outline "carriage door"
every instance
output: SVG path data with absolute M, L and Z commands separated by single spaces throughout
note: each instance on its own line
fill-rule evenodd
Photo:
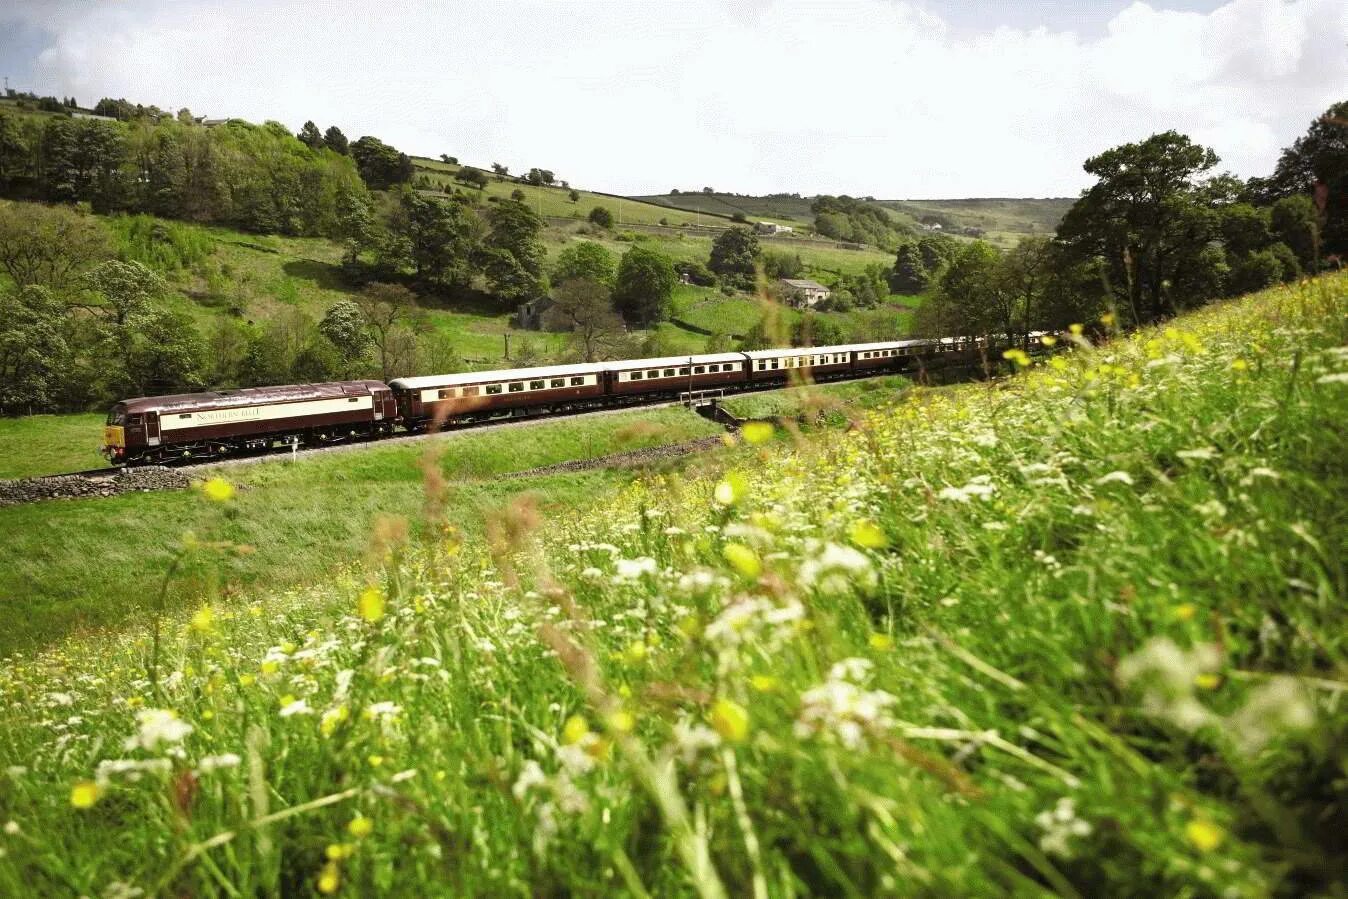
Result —
M 391 398 L 389 390 L 384 389 L 375 389 L 371 391 L 372 395 L 373 409 L 373 419 L 377 421 L 384 420 L 386 413 L 386 407 L 389 403 Z
M 157 446 L 161 444 L 158 412 L 146 412 L 144 418 L 145 426 L 146 444 L 149 446 Z

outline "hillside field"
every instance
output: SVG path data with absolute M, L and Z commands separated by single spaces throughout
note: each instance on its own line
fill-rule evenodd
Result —
M 225 472 L 241 489 L 162 497 L 49 504 L 45 534 L 31 509 L 0 510 L 0 529 L 28 542 L 6 560 L 14 636 L 59 638 L 9 659 L 0 679 L 4 830 L 0 890 L 7 894 L 275 894 L 380 892 L 671 896 L 886 895 L 1333 895 L 1345 879 L 1344 688 L 1348 460 L 1348 276 L 1329 276 L 1208 307 L 1099 345 L 1065 334 L 1061 351 L 1013 377 L 939 390 L 909 389 L 848 427 L 776 438 L 767 425 L 745 430 L 742 444 L 639 479 L 602 473 L 518 483 L 474 479 L 519 466 L 531 442 L 485 434 L 496 446 L 451 448 L 426 484 L 406 449 Z M 246 541 L 274 567 L 295 564 L 316 534 L 367 558 L 361 567 L 306 559 L 309 587 L 258 579 L 259 591 L 226 587 L 250 561 L 210 561 Z M 161 620 L 145 598 L 187 530 L 207 600 L 182 597 Z M 43 568 L 82 586 L 83 615 L 115 628 L 58 639 L 81 620 L 70 604 L 25 602 L 34 578 L 17 567 L 44 551 Z M 535 456 L 576 450 L 576 433 Z

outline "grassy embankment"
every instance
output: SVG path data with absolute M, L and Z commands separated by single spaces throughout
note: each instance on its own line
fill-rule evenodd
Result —
M 73 414 L 69 415 L 40 415 L 16 418 L 0 418 L 0 479 L 31 477 L 104 467 L 106 461 L 99 452 L 102 442 L 104 414 Z
M 422 496 L 422 458 L 440 449 L 437 468 L 450 482 L 449 519 L 458 528 L 477 533 L 485 512 L 522 490 L 536 490 L 543 509 L 575 509 L 631 475 L 606 470 L 499 483 L 494 476 L 564 461 L 689 440 L 718 432 L 716 427 L 683 409 L 659 409 L 522 424 L 483 432 L 465 431 L 428 441 L 370 447 L 291 462 L 281 460 L 212 468 L 241 488 L 231 513 L 210 536 L 253 547 L 249 553 L 232 558 L 220 577 L 228 592 L 265 600 L 277 591 L 326 578 L 334 568 L 360 563 L 374 522 L 383 514 L 414 514 Z M 201 529 L 201 497 L 190 492 L 158 492 L 105 498 L 55 501 L 1 508 L 0 601 L 11 623 L 0 636 L 0 653 L 49 641 L 76 630 L 102 628 L 144 618 L 146 605 L 155 594 L 186 532 Z M 199 560 L 187 565 L 170 584 L 171 603 L 196 602 L 216 585 L 216 568 Z M 29 428 L 31 446 L 47 444 Z
M 483 542 L 410 544 L 389 553 L 384 576 L 342 578 L 292 599 L 274 595 L 252 615 L 227 600 L 173 623 L 157 660 L 142 629 L 12 661 L 0 686 L 0 764 L 6 765 L 0 890 L 97 894 L 116 882 L 155 893 L 370 893 L 722 895 L 1256 895 L 1331 892 L 1343 882 L 1345 613 L 1348 467 L 1348 278 L 1328 278 L 1214 307 L 1096 349 L 1083 343 L 1009 381 L 910 393 L 845 436 L 746 447 L 695 477 L 652 478 L 582 516 L 513 505 Z M 203 537 L 232 536 L 257 509 L 247 495 L 194 514 Z

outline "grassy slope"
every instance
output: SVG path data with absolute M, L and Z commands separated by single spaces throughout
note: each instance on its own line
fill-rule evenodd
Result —
M 1079 350 L 1012 381 L 911 394 L 846 436 L 744 449 L 723 459 L 737 470 L 634 486 L 587 516 L 510 513 L 490 550 L 474 542 L 447 559 L 436 542 L 398 565 L 358 604 L 364 581 L 351 579 L 241 617 L 229 600 L 191 631 L 175 621 L 161 664 L 163 692 L 151 691 L 143 636 L 83 642 L 10 666 L 0 684 L 0 763 L 24 766 L 7 781 L 4 812 L 21 826 L 0 864 L 0 889 L 94 893 L 116 878 L 155 893 L 298 893 L 320 882 L 355 893 L 520 893 L 1054 895 L 1258 895 L 1332 892 L 1344 876 L 1342 771 L 1345 547 L 1348 279 L 1336 278 L 1216 307 L 1101 349 Z M 164 746 L 123 750 L 139 704 L 171 708 L 193 728 L 178 759 L 136 781 L 110 773 L 87 810 L 71 809 L 72 788 L 106 758 L 164 758 Z M 204 756 L 237 752 L 244 764 L 187 776 Z
M 0 418 L 0 479 L 27 477 L 76 471 L 101 467 L 106 463 L 99 451 L 101 445 L 104 416 L 99 414 L 76 414 L 72 415 L 40 415 L 17 418 Z
M 375 517 L 385 514 L 416 517 L 423 488 L 419 463 L 430 447 L 443 448 L 439 469 L 451 480 L 452 521 L 466 529 L 477 530 L 484 512 L 524 489 L 537 489 L 548 507 L 575 507 L 628 476 L 600 471 L 521 482 L 493 482 L 493 475 L 625 450 L 686 440 L 717 432 L 712 425 L 680 408 L 540 422 L 482 432 L 464 431 L 434 441 L 382 446 L 306 459 L 297 464 L 279 461 L 216 468 L 243 488 L 229 522 L 214 529 L 216 534 L 256 549 L 231 563 L 229 588 L 264 596 L 280 588 L 325 577 L 333 568 L 361 558 Z M 61 501 L 0 508 L 0 532 L 6 535 L 0 561 L 0 601 L 11 623 L 0 636 L 0 655 L 13 648 L 56 638 L 75 629 L 111 626 L 140 611 L 157 586 L 184 532 L 204 528 L 201 497 L 180 491 Z M 209 585 L 198 566 L 174 585 L 174 602 L 189 601 Z

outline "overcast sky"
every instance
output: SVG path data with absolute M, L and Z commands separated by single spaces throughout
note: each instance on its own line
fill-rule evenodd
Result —
M 1282 148 L 1333 102 L 1348 98 L 1348 3 L 1343 0 L 1155 0 L 1151 3 L 1048 0 L 692 0 L 615 3 L 581 0 L 381 4 L 352 0 L 284 2 L 5 1 L 0 11 L 0 71 L 13 87 L 93 102 L 106 95 L 219 117 L 337 124 L 352 139 L 368 133 L 417 155 L 452 154 L 467 163 L 549 168 L 578 186 L 634 195 L 706 187 L 739 192 L 846 193 L 890 198 L 1074 195 L 1089 182 L 1080 163 L 1105 148 L 1174 127 L 1217 150 L 1224 168 L 1243 176 L 1268 173 Z

